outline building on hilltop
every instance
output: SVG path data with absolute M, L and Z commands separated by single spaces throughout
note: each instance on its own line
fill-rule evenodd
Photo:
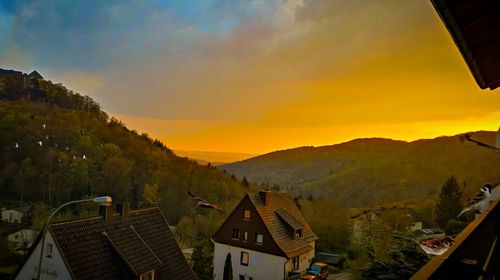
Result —
M 228 253 L 231 256 L 233 279 L 249 280 L 258 279 L 285 279 L 293 272 L 298 273 L 306 271 L 315 255 L 315 243 L 318 238 L 313 232 L 290 196 L 284 193 L 261 191 L 254 193 L 247 193 L 221 226 L 212 238 L 214 245 L 214 267 L 215 279 L 223 279 L 224 267 Z
M 13 70 L 9 70 L 0 68 L 0 77 L 22 77 L 22 72 Z
M 117 204 L 114 212 L 111 206 L 100 206 L 100 217 L 73 220 L 52 224 L 46 233 L 44 253 L 40 279 L 133 279 L 142 280 L 165 279 L 196 279 L 159 208 L 153 208 L 129 211 L 128 204 Z M 30 255 L 17 273 L 15 279 L 36 279 L 41 246 L 40 236 Z
M 42 75 L 38 72 L 35 70 L 31 72 L 28 76 L 28 77 L 36 79 L 44 79 Z

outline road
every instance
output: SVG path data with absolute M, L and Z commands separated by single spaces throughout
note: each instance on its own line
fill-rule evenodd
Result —
M 343 273 L 331 274 L 329 275 L 328 280 L 353 280 L 352 274 L 344 272 Z

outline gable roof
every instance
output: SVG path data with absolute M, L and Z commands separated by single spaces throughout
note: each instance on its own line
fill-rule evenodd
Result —
M 159 208 L 151 208 L 131 211 L 128 218 L 122 218 L 118 214 L 106 221 L 103 217 L 76 220 L 52 224 L 49 230 L 71 274 L 74 279 L 133 279 L 141 274 L 154 268 L 157 272 L 155 279 L 196 279 L 186 261 Z
M 258 192 L 246 194 L 253 204 L 268 230 L 272 238 L 289 259 L 314 249 L 308 244 L 318 239 L 295 204 L 292 198 L 287 193 L 268 192 L 269 198 L 269 205 L 266 206 Z M 302 239 L 292 239 L 292 235 L 287 227 L 302 229 Z
M 35 70 L 31 72 L 28 76 L 34 78 L 39 79 L 43 79 L 43 77 L 40 73 Z

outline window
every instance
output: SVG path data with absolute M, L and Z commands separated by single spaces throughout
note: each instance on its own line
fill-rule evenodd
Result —
M 293 270 L 298 270 L 299 268 L 299 257 L 294 258 L 292 260 Z
M 240 230 L 238 229 L 233 229 L 232 238 L 235 239 L 240 239 Z
M 245 276 L 243 275 L 239 275 L 239 280 L 245 280 Z
M 259 244 L 263 244 L 263 234 L 259 233 L 257 233 L 256 232 L 255 243 Z
M 155 279 L 154 275 L 155 276 L 154 270 L 150 270 L 152 271 L 149 271 L 140 275 L 140 280 L 153 280 Z
M 248 220 L 250 220 L 251 216 L 251 211 L 247 209 L 244 209 L 243 212 L 243 219 Z
M 46 256 L 48 257 L 52 257 L 52 251 L 53 245 L 50 243 L 48 243 L 46 249 Z
M 302 230 L 299 230 L 295 231 L 295 239 L 301 239 L 302 237 Z
M 241 254 L 240 263 L 242 265 L 248 266 L 249 262 L 249 253 L 247 252 L 243 252 L 242 250 Z
M 246 231 L 244 231 L 243 236 L 243 241 L 246 241 L 244 242 L 248 241 L 248 232 Z

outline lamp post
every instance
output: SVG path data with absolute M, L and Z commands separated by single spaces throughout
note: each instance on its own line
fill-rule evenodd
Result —
M 112 202 L 112 198 L 109 196 L 101 196 L 103 197 L 98 197 L 86 199 L 71 201 L 65 203 L 61 205 L 55 210 L 52 212 L 44 228 L 42 235 L 40 253 L 39 262 L 37 272 L 37 279 L 40 280 L 41 273 L 41 269 L 43 257 L 43 253 L 45 244 L 44 244 L 46 233 L 48 229 L 53 218 L 58 211 L 67 206 L 72 204 L 76 204 L 80 203 L 89 202 L 102 203 L 100 204 L 108 203 L 108 204 Z
M 405 214 L 400 216 L 399 215 L 396 219 L 396 223 L 395 228 L 396 228 L 396 232 L 398 232 L 398 222 L 401 217 L 405 217 L 405 216 L 410 218 L 412 217 L 411 214 Z

